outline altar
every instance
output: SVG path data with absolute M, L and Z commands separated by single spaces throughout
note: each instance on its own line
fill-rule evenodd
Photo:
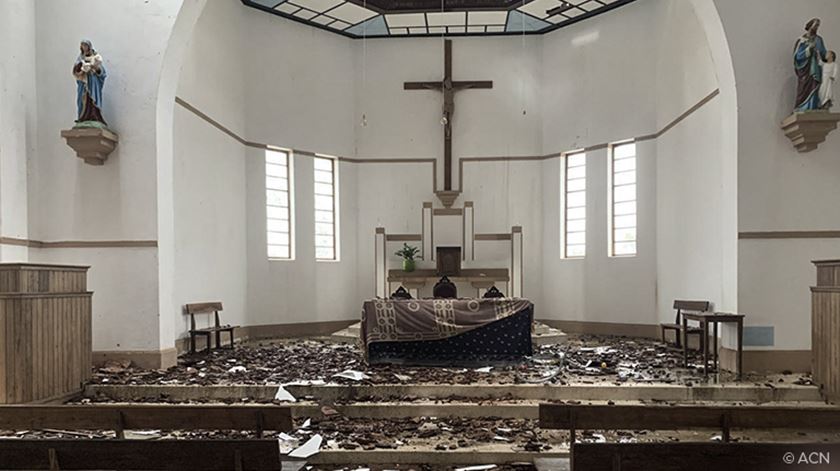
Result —
M 514 298 L 462 299 L 391 299 L 367 300 L 363 306 L 361 329 L 361 341 L 369 364 L 388 363 L 399 364 L 481 366 L 497 363 L 514 362 L 532 354 L 531 334 L 533 325 L 534 308 L 530 300 Z

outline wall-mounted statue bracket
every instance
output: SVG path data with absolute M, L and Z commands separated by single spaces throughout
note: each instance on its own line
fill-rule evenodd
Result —
M 781 127 L 796 149 L 802 153 L 811 151 L 817 148 L 820 143 L 822 143 L 830 132 L 837 128 L 840 117 L 840 113 L 834 113 L 826 111 L 814 111 L 810 112 L 795 112 L 782 121 Z

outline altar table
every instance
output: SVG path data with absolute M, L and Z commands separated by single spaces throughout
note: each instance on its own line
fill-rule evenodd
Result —
M 378 299 L 366 301 L 363 306 L 361 337 L 369 364 L 390 363 L 428 365 L 484 365 L 496 363 L 517 361 L 532 354 L 531 332 L 533 321 L 533 304 L 526 299 L 504 298 L 487 299 Z

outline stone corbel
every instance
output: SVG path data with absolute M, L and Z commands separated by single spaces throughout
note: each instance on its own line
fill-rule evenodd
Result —
M 794 146 L 799 152 L 803 153 L 811 151 L 817 148 L 819 144 L 825 141 L 828 134 L 836 128 L 840 119 L 840 113 L 834 113 L 826 111 L 810 111 L 808 112 L 795 112 L 782 121 L 781 127 Z
M 85 161 L 85 163 L 92 165 L 103 165 L 106 159 L 115 148 L 118 142 L 119 136 L 115 133 L 104 127 L 76 127 L 71 129 L 61 131 L 61 136 L 66 140 L 68 145 L 76 152 L 77 156 Z

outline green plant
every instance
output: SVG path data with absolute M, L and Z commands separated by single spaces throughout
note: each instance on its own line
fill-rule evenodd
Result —
M 406 243 L 404 243 L 403 247 L 394 254 L 401 257 L 405 260 L 413 261 L 415 257 L 420 252 L 419 248 L 414 246 L 410 246 Z

